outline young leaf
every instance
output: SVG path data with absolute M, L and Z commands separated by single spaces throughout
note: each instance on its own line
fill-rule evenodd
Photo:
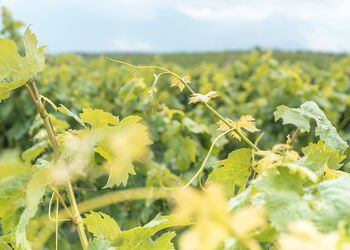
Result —
M 171 87 L 177 87 L 180 89 L 181 93 L 185 87 L 185 85 L 180 79 L 176 78 L 174 78 L 171 83 Z M 182 79 L 185 83 L 189 84 L 191 81 L 191 80 L 190 76 L 186 76 Z
M 114 220 L 109 216 L 108 215 L 101 212 L 95 212 L 91 211 L 90 214 L 85 214 L 84 222 L 89 232 L 93 233 L 95 237 L 101 236 L 111 242 L 112 241 L 117 237 L 120 232 L 120 229 L 116 221 Z
M 218 163 L 223 166 L 214 170 L 209 176 L 207 182 L 210 183 L 214 183 L 220 185 L 226 192 L 228 196 L 233 195 L 235 190 L 236 185 L 240 190 L 244 189 L 244 186 L 250 174 L 251 160 L 251 150 L 246 148 L 242 148 L 234 151 L 230 153 L 226 159 L 219 162 Z
M 337 133 L 336 128 L 332 126 L 331 122 L 329 121 L 324 113 L 318 106 L 315 102 L 309 101 L 301 105 L 300 108 L 290 108 L 283 105 L 278 107 L 274 113 L 275 121 L 282 119 L 284 124 L 292 124 L 299 128 L 301 132 L 310 132 L 310 121 L 311 119 L 315 120 L 316 124 L 315 135 L 320 137 L 327 145 L 333 148 L 342 153 L 347 149 L 348 145 Z
M 236 122 L 236 126 L 237 130 L 245 129 L 246 130 L 253 133 L 258 131 L 260 130 L 256 128 L 256 125 L 255 120 L 252 116 L 248 115 L 243 115 L 245 116 L 241 116 L 239 120 Z
M 225 132 L 233 128 L 238 131 L 245 135 L 244 129 L 245 130 L 249 132 L 256 132 L 260 130 L 256 128 L 256 125 L 255 120 L 252 116 L 248 115 L 243 115 L 245 116 L 241 116 L 239 120 L 235 122 L 230 119 L 226 118 L 226 120 L 230 125 L 231 123 L 231 127 L 222 121 L 221 120 L 217 123 L 219 126 L 218 130 L 221 131 Z M 240 142 L 241 138 L 235 131 L 230 132 L 231 137 L 238 139 Z
M 208 103 L 209 101 L 210 100 L 219 96 L 219 94 L 215 91 L 211 91 L 204 95 L 197 93 L 191 95 L 189 99 L 189 104 L 193 103 L 193 104 L 201 102 L 202 103 Z
M 133 163 L 133 161 L 141 159 L 147 152 L 148 147 L 152 142 L 149 137 L 148 131 L 147 127 L 139 122 L 141 118 L 137 116 L 129 116 L 124 119 L 116 126 L 110 128 L 110 134 L 108 139 L 100 143 L 96 148 L 96 152 L 106 159 L 106 167 L 109 172 L 109 177 L 105 187 L 111 187 L 122 184 L 126 185 L 129 174 L 135 174 Z
M 202 192 L 192 189 L 188 189 L 180 190 L 174 193 L 174 198 L 177 205 L 175 211 L 175 215 L 180 221 L 189 218 L 193 218 L 196 222 L 193 226 L 182 235 L 180 239 L 180 249 L 216 249 L 230 234 L 228 226 L 231 220 L 231 214 L 229 213 L 228 204 L 221 189 L 213 185 L 210 185 L 206 192 Z
M 178 87 L 180 89 L 181 93 L 185 87 L 185 86 L 179 79 L 175 78 L 176 79 L 173 79 L 171 83 L 171 87 Z
M 41 47 L 37 48 L 37 41 L 36 36 L 32 33 L 29 28 L 25 31 L 24 38 L 24 45 L 26 54 L 23 58 L 19 53 L 16 44 L 12 41 L 8 39 L 0 38 L 0 56 L 1 54 L 0 63 L 0 100 L 4 99 L 9 97 L 11 91 L 22 86 L 31 78 L 35 76 L 39 72 L 43 71 L 45 63 L 44 50 L 45 47 Z

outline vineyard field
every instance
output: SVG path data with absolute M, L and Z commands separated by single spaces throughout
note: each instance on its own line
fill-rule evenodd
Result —
M 273 51 L 256 48 L 249 51 L 165 54 L 47 54 L 34 29 L 14 20 L 8 9 L 3 9 L 0 51 L 0 250 L 77 250 L 275 250 L 350 250 L 350 57 L 345 54 Z

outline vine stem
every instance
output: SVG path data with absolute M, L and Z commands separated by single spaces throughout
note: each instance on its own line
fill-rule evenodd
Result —
M 191 94 L 195 94 L 196 92 L 191 88 L 187 82 L 182 79 L 179 75 L 165 68 L 158 66 L 138 66 L 125 62 L 106 57 L 108 59 L 114 62 L 125 65 L 132 68 L 136 70 L 140 70 L 155 69 L 161 70 L 170 75 L 181 81 L 181 83 L 185 85 L 185 87 L 189 90 Z M 220 120 L 226 124 L 229 128 L 234 129 L 233 125 L 218 112 L 212 107 L 207 103 L 203 103 L 207 110 L 208 110 L 212 113 Z M 260 149 L 244 135 L 241 131 L 237 130 L 234 131 L 241 137 L 243 141 L 249 145 L 250 147 L 256 151 L 259 151 Z
M 59 154 L 59 147 L 55 135 L 54 129 L 53 127 L 47 111 L 42 101 L 37 87 L 34 81 L 31 81 L 29 86 L 28 82 L 25 86 L 29 94 L 36 106 L 39 114 L 42 119 L 50 141 L 54 151 L 56 158 Z M 69 180 L 66 184 L 66 188 L 71 206 L 72 222 L 76 224 L 81 244 L 84 250 L 88 249 L 88 241 L 83 223 L 77 204 L 73 190 L 72 185 Z
M 149 187 L 143 187 L 141 188 L 134 188 L 123 190 L 111 192 L 97 196 L 88 200 L 83 201 L 78 204 L 79 210 L 82 212 L 86 212 L 118 203 L 126 201 L 142 200 L 147 199 L 167 199 L 171 193 L 161 188 Z M 35 221 L 40 225 L 46 226 L 42 228 L 38 234 L 38 236 L 35 240 L 33 249 L 41 249 L 45 243 L 50 237 L 54 232 L 54 228 L 50 222 L 50 224 L 46 224 L 47 218 L 44 214 Z M 59 224 L 63 223 L 63 219 L 70 217 L 65 209 L 62 209 L 58 212 Z
M 185 186 L 183 186 L 183 188 L 187 188 L 202 172 L 206 164 L 213 149 L 218 140 L 230 132 L 234 131 L 231 129 L 227 131 L 223 133 L 222 133 L 216 137 L 213 141 L 209 150 L 201 166 L 197 172 Z

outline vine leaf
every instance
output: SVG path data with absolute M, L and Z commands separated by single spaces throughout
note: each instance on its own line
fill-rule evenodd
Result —
M 93 233 L 95 237 L 101 236 L 108 240 L 109 241 L 113 241 L 118 235 L 121 231 L 116 221 L 114 220 L 108 215 L 104 213 L 100 212 L 95 212 L 91 211 L 89 214 L 85 214 L 84 222 L 89 232 Z
M 199 103 L 208 103 L 210 100 L 215 98 L 219 96 L 219 94 L 215 91 L 211 91 L 204 95 L 197 93 L 191 95 L 189 99 L 189 104 L 194 103 L 192 104 Z
M 189 224 L 188 220 L 180 220 L 173 216 L 159 216 L 159 215 L 147 224 L 142 227 L 137 227 L 126 231 L 122 231 L 115 240 L 112 244 L 117 249 L 140 250 L 147 250 L 151 249 L 162 250 L 173 250 L 175 249 L 171 240 L 176 236 L 175 232 L 168 232 L 164 233 L 156 239 L 152 239 L 156 233 L 164 229 L 172 227 L 181 226 L 185 226 Z
M 180 79 L 176 78 L 173 79 L 171 83 L 171 87 L 178 87 L 181 92 L 182 92 L 185 87 L 184 81 L 187 84 L 191 83 L 191 79 L 190 76 L 187 75 L 182 78 L 182 82 Z
M 0 181 L 5 178 L 11 176 L 19 176 L 30 173 L 30 166 L 23 163 L 23 162 L 20 158 L 18 152 L 14 151 L 5 151 L 1 153 L 0 162 Z
M 253 133 L 259 131 L 260 131 L 256 126 L 255 120 L 252 116 L 248 115 L 243 115 L 245 116 L 241 116 L 239 120 L 235 122 L 228 118 L 226 118 L 227 123 L 231 124 L 230 125 L 229 127 L 225 122 L 221 121 L 221 120 L 217 123 L 219 127 L 218 130 L 221 131 L 225 132 L 233 128 L 238 131 L 244 135 L 246 135 L 245 131 L 247 131 Z M 229 133 L 232 137 L 237 139 L 241 142 L 241 137 L 237 132 L 233 131 Z
M 278 242 L 281 250 L 304 249 L 345 249 L 348 242 L 342 240 L 336 232 L 326 233 L 320 233 L 315 225 L 308 221 L 298 221 L 292 223 L 288 227 L 288 234 L 283 234 L 279 237 Z
M 314 120 L 316 123 L 315 134 L 329 146 L 333 148 L 342 153 L 348 148 L 348 144 L 338 135 L 336 129 L 327 118 L 323 111 L 321 110 L 315 102 L 309 101 L 301 105 L 300 108 L 290 108 L 284 105 L 278 106 L 274 113 L 275 121 L 282 119 L 284 124 L 291 124 L 299 128 L 301 132 L 310 132 L 310 120 Z
M 24 249 L 29 250 L 31 249 L 29 241 L 27 239 L 27 232 L 26 228 L 30 221 L 35 215 L 38 209 L 38 207 L 41 202 L 46 190 L 47 185 L 49 182 L 49 176 L 50 176 L 48 168 L 43 168 L 36 172 L 33 176 L 28 184 L 26 192 L 26 202 L 25 208 L 23 212 L 20 217 L 19 221 L 16 228 L 16 244 L 20 249 Z
M 116 125 L 120 122 L 119 121 L 118 117 L 117 117 L 112 114 L 108 112 L 106 112 L 101 109 L 83 108 L 83 112 L 81 113 L 80 114 L 80 118 L 85 122 L 89 124 L 94 128 L 104 128 L 109 126 L 110 125 Z
M 83 127 L 85 127 L 85 124 L 81 118 L 77 115 L 62 104 L 60 104 L 58 108 L 57 106 L 57 111 L 58 111 L 68 116 L 73 118 L 76 121 Z
M 24 34 L 24 42 L 25 52 L 27 54 L 23 57 L 18 53 L 18 49 L 15 43 L 8 39 L 0 38 L 0 100 L 5 99 L 9 97 L 11 91 L 24 85 L 31 78 L 35 76 L 39 72 L 43 71 L 45 65 L 44 46 L 37 48 L 38 41 L 36 37 L 28 27 Z
M 279 167 L 273 171 L 260 178 L 253 182 L 252 186 L 253 188 L 253 192 L 260 200 L 260 202 L 264 202 L 267 212 L 267 216 L 273 227 L 280 231 L 285 231 L 288 224 L 296 220 L 303 219 L 309 219 L 312 215 L 312 210 L 309 206 L 307 200 L 304 199 L 304 192 L 301 179 L 300 179 L 298 174 L 291 174 L 289 169 L 283 167 Z
M 227 195 L 232 196 L 235 190 L 236 185 L 240 190 L 244 189 L 244 186 L 250 174 L 251 160 L 251 154 L 252 156 L 251 150 L 246 148 L 242 148 L 234 151 L 230 153 L 226 159 L 218 162 L 218 164 L 223 166 L 212 171 L 208 178 L 208 183 L 214 183 L 219 185 L 225 190 Z
M 249 249 L 256 249 L 258 243 L 251 237 L 253 232 L 257 229 L 262 227 L 266 224 L 265 217 L 265 210 L 260 207 L 248 207 L 237 211 L 233 214 L 229 211 L 228 203 L 221 189 L 215 185 L 210 185 L 205 192 L 201 192 L 194 189 L 182 189 L 174 193 L 174 199 L 176 203 L 175 215 L 179 220 L 183 220 L 187 218 L 191 218 L 196 222 L 180 237 L 179 244 L 181 249 L 217 249 L 220 244 L 230 236 L 236 237 L 236 239 L 249 245 Z
M 119 122 L 117 126 L 113 126 L 109 128 L 110 132 L 111 132 L 107 139 L 98 144 L 95 151 L 107 160 L 105 166 L 109 172 L 109 177 L 105 188 L 122 184 L 126 185 L 129 174 L 135 174 L 133 163 L 133 161 L 140 160 L 147 153 L 148 145 L 153 144 L 149 137 L 148 128 L 144 125 L 140 123 L 141 117 L 137 116 L 128 116 Z
M 321 178 L 330 179 L 335 178 L 341 176 L 341 173 L 337 172 L 336 170 L 340 169 L 342 166 L 341 162 L 347 157 L 341 154 L 334 149 L 326 145 L 323 141 L 319 141 L 317 144 L 311 143 L 306 147 L 302 148 L 302 150 L 305 155 L 296 161 L 290 164 L 290 166 L 298 166 L 306 168 L 312 171 L 319 179 Z
M 93 239 L 93 240 L 89 242 L 88 249 L 89 250 L 115 250 L 115 248 L 113 247 L 111 247 L 110 242 L 103 237 L 100 236 Z
M 180 80 L 176 78 L 174 79 L 173 79 L 171 83 L 171 87 L 178 87 L 181 92 L 182 92 L 185 87 L 184 83 Z
M 24 187 L 28 184 L 29 176 L 12 176 L 2 179 L 0 182 L 0 219 L 2 219 L 18 209 L 25 206 L 25 201 L 26 191 Z

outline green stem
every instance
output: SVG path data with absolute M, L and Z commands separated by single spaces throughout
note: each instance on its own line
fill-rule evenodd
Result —
M 59 148 L 58 144 L 56 140 L 55 133 L 50 119 L 47 111 L 42 101 L 37 87 L 33 80 L 30 87 L 28 83 L 25 85 L 28 92 L 36 106 L 39 114 L 42 119 L 55 154 L 57 157 L 59 154 Z M 81 223 L 82 221 L 77 205 L 72 187 L 71 182 L 67 181 L 66 187 L 68 194 L 69 199 L 72 209 L 71 208 L 72 216 L 72 221 L 77 225 L 77 229 L 82 246 L 84 250 L 86 250 L 88 246 L 88 240 L 85 231 L 84 225 Z
M 190 92 L 191 94 L 195 94 L 195 91 L 177 74 L 165 68 L 158 66 L 136 66 L 129 63 L 109 58 L 106 58 L 114 62 L 125 65 L 138 70 L 156 69 L 165 71 L 165 72 L 181 81 Z M 203 103 L 205 107 L 219 119 L 232 129 L 234 129 L 234 128 L 230 122 L 228 121 L 219 113 L 212 107 L 208 104 L 207 103 Z M 244 135 L 241 131 L 237 130 L 234 131 L 242 138 L 242 140 L 246 143 L 256 151 L 259 151 L 260 149 Z
M 232 129 L 229 130 L 224 132 L 217 136 L 212 143 L 210 148 L 201 166 L 197 172 L 191 179 L 183 188 L 187 188 L 202 172 L 204 168 L 215 145 L 218 140 L 230 132 L 231 132 L 234 130 Z
M 108 206 L 112 204 L 119 203 L 125 201 L 139 200 L 150 199 L 164 199 L 169 198 L 170 192 L 162 189 L 163 188 L 154 188 L 148 187 L 146 188 L 134 188 L 120 191 L 116 191 L 97 196 L 88 200 L 82 202 L 78 204 L 79 211 L 83 213 L 86 212 Z M 35 221 L 41 226 L 45 226 L 38 234 L 34 242 L 34 249 L 41 249 L 45 243 L 51 236 L 54 232 L 54 228 L 51 223 L 47 225 L 47 217 L 48 216 L 44 215 L 40 217 Z M 58 212 L 59 224 L 63 223 L 62 220 L 69 217 L 69 215 L 65 209 L 62 209 Z

